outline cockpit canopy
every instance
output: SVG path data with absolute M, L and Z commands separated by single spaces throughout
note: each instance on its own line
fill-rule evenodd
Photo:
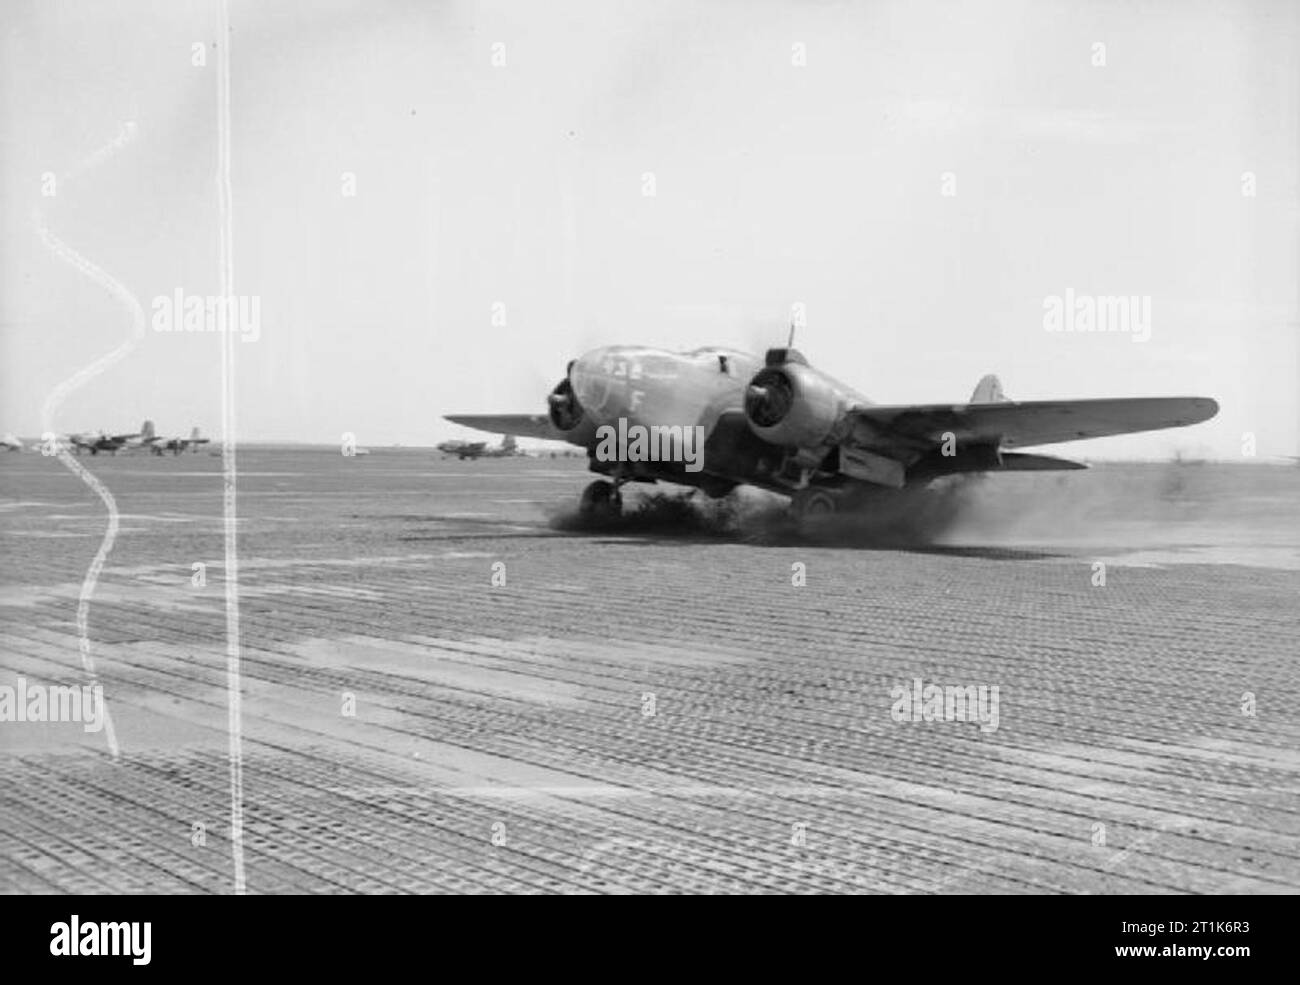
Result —
M 704 347 L 684 353 L 687 357 L 701 363 L 713 363 L 720 373 L 739 378 L 748 378 L 758 367 L 757 360 L 750 354 L 738 350 L 716 347 Z

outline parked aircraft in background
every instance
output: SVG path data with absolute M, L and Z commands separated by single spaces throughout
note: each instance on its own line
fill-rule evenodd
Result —
M 462 460 L 468 458 L 472 459 L 481 456 L 486 449 L 486 442 L 471 442 L 459 440 L 449 440 L 439 444 L 435 447 L 446 455 L 455 455 Z
M 114 454 L 129 442 L 142 437 L 146 430 L 152 431 L 152 423 L 145 420 L 139 432 L 113 435 L 100 431 L 76 433 L 67 436 L 67 442 L 77 455 L 87 450 L 93 455 L 106 451 Z
M 873 497 L 956 473 L 1086 468 L 1080 463 L 1017 449 L 1059 442 L 1192 425 L 1215 416 L 1219 404 L 1209 397 L 1126 398 L 1013 402 L 1005 397 L 996 376 L 983 377 L 968 404 L 878 405 L 813 366 L 795 348 L 769 348 L 764 359 L 724 348 L 703 348 L 681 354 L 631 345 L 595 349 L 570 363 L 565 377 L 551 390 L 547 415 L 447 415 L 447 420 L 484 431 L 567 442 L 587 449 L 591 470 L 610 478 L 591 483 L 582 494 L 582 510 L 589 515 L 614 516 L 621 510 L 621 486 L 628 482 L 666 481 L 693 486 L 716 498 L 745 483 L 788 495 L 799 518 L 864 507 Z M 696 458 L 686 443 L 698 434 L 703 450 Z
M 505 434 L 499 446 L 488 448 L 481 453 L 481 457 L 494 458 L 523 456 L 524 452 L 518 448 L 515 436 L 510 434 Z
M 151 448 L 153 443 L 157 440 L 154 422 L 146 418 L 143 424 L 139 435 L 128 438 L 122 446 L 124 450 L 131 451 Z
M 514 434 L 505 434 L 498 446 L 490 447 L 484 442 L 448 441 L 435 446 L 447 455 L 456 454 L 460 459 L 495 458 L 525 456 L 525 452 L 518 448 Z
M 210 439 L 201 436 L 200 428 L 195 426 L 188 437 L 176 436 L 171 437 L 161 436 L 150 436 L 148 445 L 155 455 L 161 455 L 170 450 L 175 456 L 188 449 L 198 451 L 198 446 L 209 443 Z M 145 422 L 151 425 L 153 422 Z
M 19 438 L 11 433 L 5 433 L 0 439 L 0 448 L 7 451 L 18 451 L 20 452 L 24 450 L 24 444 Z

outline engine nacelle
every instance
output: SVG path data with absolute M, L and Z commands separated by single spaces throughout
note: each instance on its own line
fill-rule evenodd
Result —
M 597 426 L 586 413 L 578 400 L 567 374 L 553 389 L 548 397 L 548 416 L 551 423 L 556 429 L 564 434 L 565 440 L 571 443 L 586 446 L 594 440 Z
M 852 405 L 858 402 L 855 395 L 841 384 L 811 367 L 796 352 L 781 351 L 784 361 L 776 362 L 769 356 L 769 364 L 752 378 L 745 392 L 744 409 L 751 429 L 762 439 L 778 446 L 812 450 L 822 447 Z

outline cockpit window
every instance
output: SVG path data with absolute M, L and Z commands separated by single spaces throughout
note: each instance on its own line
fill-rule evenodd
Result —
M 701 365 L 717 366 L 717 372 L 733 377 L 743 377 L 755 370 L 755 361 L 753 356 L 737 350 L 726 349 L 719 347 L 701 347 L 682 354 L 696 361 Z

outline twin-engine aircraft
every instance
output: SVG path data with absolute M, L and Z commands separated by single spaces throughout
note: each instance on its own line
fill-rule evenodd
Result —
M 485 442 L 472 442 L 452 440 L 440 443 L 435 447 L 446 455 L 455 455 L 461 460 L 467 459 L 512 457 L 524 455 L 519 449 L 514 434 L 505 434 L 500 445 L 490 449 Z
M 134 447 L 131 443 L 143 438 L 147 438 L 153 434 L 153 423 L 147 420 L 142 424 L 140 432 L 117 434 L 108 434 L 102 431 L 85 432 L 69 434 L 66 439 L 74 452 L 79 455 L 84 451 L 89 451 L 93 456 L 105 451 L 115 455 L 119 449 L 130 446 Z
M 77 455 L 88 450 L 93 456 L 104 450 L 114 455 L 121 449 L 129 451 L 147 449 L 157 456 L 169 451 L 178 455 L 184 450 L 208 443 L 210 439 L 202 437 L 199 427 L 194 427 L 189 436 L 158 436 L 153 420 L 144 420 L 138 433 L 108 435 L 102 431 L 75 433 L 66 436 L 66 442 Z
M 486 450 L 486 442 L 472 442 L 456 440 L 449 440 L 439 444 L 435 447 L 446 455 L 455 455 L 461 460 L 479 458 Z
M 169 451 L 177 455 L 188 449 L 198 450 L 198 446 L 209 443 L 210 439 L 202 436 L 199 426 L 194 427 L 188 437 L 182 436 L 159 436 L 153 433 L 152 422 L 146 422 L 149 426 L 149 433 L 146 437 L 145 443 L 155 455 L 160 456 Z
M 703 348 L 682 354 L 641 347 L 618 346 L 595 349 L 570 363 L 565 377 L 550 391 L 548 415 L 447 415 L 447 420 L 484 431 L 568 442 L 587 449 L 592 471 L 609 477 L 589 484 L 581 496 L 582 513 L 607 519 L 622 511 L 621 487 L 628 482 L 671 482 L 695 487 L 716 498 L 745 483 L 790 496 L 794 514 L 800 519 L 859 508 L 874 496 L 958 473 L 1086 468 L 1082 463 L 1018 450 L 1026 447 L 1197 424 L 1217 414 L 1218 402 L 1208 397 L 1129 398 L 1014 402 L 1005 397 L 997 377 L 984 376 L 966 404 L 880 405 L 814 367 L 795 348 L 769 348 L 764 359 L 729 349 Z M 702 454 L 689 446 L 694 436 L 701 438 Z

